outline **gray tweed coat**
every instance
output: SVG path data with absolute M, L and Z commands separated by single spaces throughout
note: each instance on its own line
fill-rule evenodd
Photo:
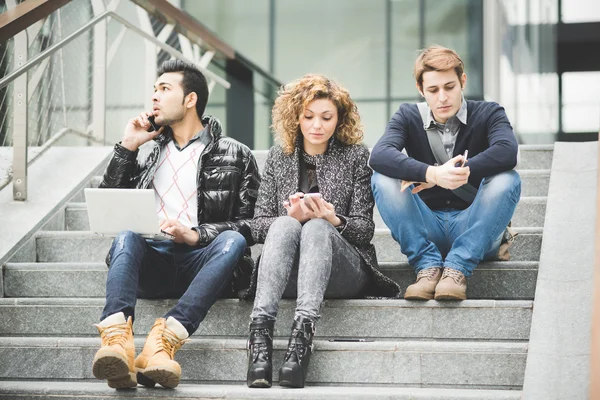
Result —
M 398 285 L 379 271 L 374 246 L 370 243 L 374 233 L 373 211 L 374 203 L 370 182 L 372 171 L 368 166 L 369 150 L 362 145 L 344 145 L 336 139 L 332 139 L 326 153 L 317 157 L 317 178 L 320 192 L 325 200 L 334 205 L 337 215 L 347 222 L 340 229 L 341 234 L 357 251 L 365 262 L 368 272 L 373 280 L 365 295 L 381 297 L 400 297 L 400 289 Z M 299 164 L 300 150 L 298 145 L 292 154 L 286 155 L 278 144 L 270 149 L 263 174 L 251 227 L 253 237 L 257 243 L 264 243 L 269 228 L 277 217 L 287 215 L 287 211 L 282 203 L 299 190 Z M 259 262 L 257 262 L 252 277 L 248 296 L 253 295 L 256 288 L 257 270 Z

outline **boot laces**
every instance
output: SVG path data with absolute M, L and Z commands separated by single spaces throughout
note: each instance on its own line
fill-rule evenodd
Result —
M 264 352 L 266 358 L 268 358 L 268 347 L 266 342 L 260 341 L 261 342 L 249 343 L 249 348 L 251 345 L 252 349 L 253 357 L 255 358 L 262 352 Z M 254 338 L 260 338 L 267 337 L 272 342 L 272 337 L 270 333 L 269 329 L 263 328 L 265 329 L 256 329 L 252 330 L 251 337 Z
M 460 271 L 449 268 L 445 268 L 443 274 L 443 278 L 448 277 L 452 278 L 457 285 L 460 285 L 462 280 L 464 276 Z
M 188 339 L 182 340 L 172 331 L 165 326 L 160 334 L 156 336 L 156 341 L 158 349 L 166 352 L 172 360 L 174 357 L 174 353 L 185 343 L 189 341 Z
M 121 324 L 117 324 L 102 328 L 100 333 L 102 341 L 103 346 L 110 346 L 118 344 L 122 346 L 126 344 L 128 336 L 129 327 L 127 323 L 123 323 Z
M 287 361 L 295 353 L 300 363 L 307 352 L 307 346 L 312 350 L 312 344 L 308 346 L 309 339 L 303 329 L 294 329 L 292 332 L 288 348 L 286 353 L 285 360 Z M 311 324 L 311 331 L 310 333 L 314 335 L 315 330 L 314 328 L 314 324 Z
M 433 280 L 438 273 L 439 269 L 440 268 L 426 268 L 428 269 L 421 270 L 417 275 L 417 281 L 421 279 L 421 278 L 425 278 L 429 280 Z

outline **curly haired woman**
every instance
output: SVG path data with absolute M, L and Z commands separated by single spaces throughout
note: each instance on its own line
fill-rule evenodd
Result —
M 363 136 L 358 110 L 347 90 L 322 75 L 307 75 L 281 88 L 273 109 L 272 127 L 280 143 L 269 151 L 251 226 L 253 236 L 258 243 L 264 243 L 257 274 L 256 295 L 251 316 L 247 381 L 248 387 L 270 387 L 272 383 L 272 341 L 279 300 L 283 297 L 298 299 L 287 350 L 279 375 L 280 386 L 304 387 L 319 310 L 324 298 L 354 298 L 365 295 L 398 297 L 399 286 L 378 271 L 374 246 L 370 243 L 374 232 L 373 212 L 374 202 L 370 186 L 371 171 L 367 165 L 369 151 L 360 142 Z

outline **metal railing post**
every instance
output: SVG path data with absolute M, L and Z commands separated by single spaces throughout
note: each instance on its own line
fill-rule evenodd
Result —
M 599 132 L 598 153 L 598 163 L 596 193 L 596 210 L 595 233 L 594 271 L 592 315 L 591 338 L 590 369 L 590 377 L 589 400 L 595 400 L 600 398 L 600 134 Z
M 28 105 L 28 89 L 27 74 L 23 74 L 14 81 L 13 92 L 13 199 L 19 201 L 25 201 L 27 198 L 27 161 L 28 131 L 27 127 L 28 117 L 27 109 Z M 14 36 L 15 70 L 24 65 L 28 57 L 28 44 L 27 31 L 25 30 Z
M 103 20 L 94 27 L 93 35 L 93 55 L 92 78 L 93 85 L 92 88 L 92 126 L 93 134 L 95 138 L 104 142 L 106 135 L 106 80 L 107 58 L 107 21 Z M 92 3 L 94 14 L 99 15 L 105 11 L 104 5 L 102 0 L 93 0 Z

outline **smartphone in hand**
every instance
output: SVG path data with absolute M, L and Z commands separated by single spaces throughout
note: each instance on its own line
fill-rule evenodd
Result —
M 322 198 L 322 195 L 319 193 L 306 193 L 305 195 L 304 193 L 303 199 L 312 198 Z
M 457 162 L 455 165 L 455 167 L 464 167 L 467 161 L 468 151 L 469 150 L 465 150 L 464 154 L 463 155 L 463 161 L 461 162 Z
M 146 130 L 149 132 L 157 131 L 160 129 L 160 125 L 156 124 L 155 121 L 155 116 L 151 116 L 147 118 L 151 126 Z

